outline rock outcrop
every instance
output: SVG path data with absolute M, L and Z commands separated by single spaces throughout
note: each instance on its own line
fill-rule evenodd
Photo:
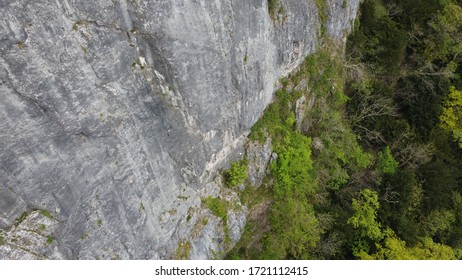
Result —
M 244 225 L 246 210 L 231 191 L 222 191 L 219 172 L 232 159 L 239 158 L 248 132 L 270 102 L 278 79 L 296 68 L 306 55 L 315 51 L 322 29 L 333 39 L 341 41 L 356 16 L 359 0 L 322 0 L 328 18 L 321 24 L 316 0 L 283 0 L 271 19 L 267 0 L 55 0 L 0 0 L 0 258 L 104 259 L 119 258 L 125 259 L 212 258 L 225 248 L 226 234 L 233 243 L 237 241 Z M 228 220 L 224 223 L 202 204 L 201 197 L 222 196 L 230 206 Z

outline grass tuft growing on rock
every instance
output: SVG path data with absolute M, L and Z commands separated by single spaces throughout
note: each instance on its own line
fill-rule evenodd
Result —
M 190 242 L 180 241 L 179 240 L 178 246 L 175 253 L 175 259 L 178 260 L 189 260 L 190 258 L 191 244 Z
M 53 217 L 49 211 L 47 210 L 40 210 L 40 214 L 45 217 L 50 218 L 48 219 L 53 219 Z
M 47 241 L 46 239 L 47 244 L 52 244 L 54 241 L 55 240 L 53 236 L 47 236 Z
M 209 196 L 202 201 L 207 208 L 211 210 L 213 215 L 220 218 L 226 223 L 227 219 L 228 211 L 228 203 L 220 198 L 212 197 Z

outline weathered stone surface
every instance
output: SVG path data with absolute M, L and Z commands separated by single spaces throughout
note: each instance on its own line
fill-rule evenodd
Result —
M 307 54 L 315 50 L 320 27 L 315 0 L 282 0 L 286 13 L 284 24 L 273 23 L 268 14 L 266 0 L 170 0 L 97 0 L 93 1 L 61 0 L 0 0 L 0 228 L 8 231 L 23 213 L 36 209 L 48 209 L 57 222 L 48 232 L 56 242 L 42 248 L 36 244 L 34 234 L 30 235 L 31 244 L 29 256 L 7 245 L 0 246 L 0 258 L 32 258 L 38 255 L 43 258 L 90 259 L 96 258 L 151 259 L 173 258 L 180 240 L 191 242 L 191 258 L 212 258 L 211 248 L 220 248 L 216 236 L 220 235 L 219 220 L 201 205 L 201 197 L 219 194 L 219 186 L 211 187 L 219 169 L 241 153 L 245 136 L 271 100 L 274 86 L 278 78 L 294 69 Z M 328 33 L 335 38 L 340 37 L 349 29 L 357 8 L 357 0 L 349 0 L 345 9 L 339 0 L 329 0 Z M 245 211 L 230 211 L 228 224 L 231 230 L 231 240 L 236 241 L 245 222 Z M 209 222 L 198 231 L 196 225 L 204 217 L 209 217 Z
M 346 42 L 346 36 L 353 26 L 354 21 L 356 17 L 357 12 L 359 8 L 359 1 L 353 0 L 326 0 L 328 10 L 327 31 L 328 34 L 334 41 L 341 42 L 341 41 Z
M 267 172 L 267 167 L 270 161 L 271 156 L 272 152 L 271 147 L 271 139 L 267 138 L 265 143 L 253 142 L 249 142 L 246 147 L 247 157 L 249 162 L 248 169 L 249 181 L 252 186 L 256 187 L 260 187 L 265 176 Z
M 53 233 L 57 231 L 60 226 L 59 222 L 46 212 L 44 214 L 37 210 L 26 212 L 17 219 L 14 224 L 5 231 L 0 231 L 0 255 L 9 259 L 35 259 L 58 258 L 63 258 L 58 249 L 58 245 L 53 235 Z

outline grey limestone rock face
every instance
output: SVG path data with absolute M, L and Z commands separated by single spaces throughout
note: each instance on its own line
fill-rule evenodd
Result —
M 246 147 L 247 157 L 249 162 L 248 167 L 248 172 L 250 185 L 257 188 L 261 186 L 263 180 L 267 173 L 267 168 L 269 163 L 270 163 L 272 151 L 271 148 L 271 139 L 267 137 L 265 143 L 253 142 L 249 142 Z
M 221 196 L 232 204 L 239 204 L 234 193 L 223 194 L 218 171 L 242 153 L 247 133 L 271 101 L 277 80 L 297 67 L 307 54 L 315 51 L 321 26 L 315 0 L 283 0 L 284 19 L 282 23 L 273 22 L 268 14 L 267 0 L 55 0 L 0 0 L 0 227 L 1 231 L 0 258 L 103 259 L 174 259 L 179 246 L 189 241 L 189 257 L 197 259 L 211 258 L 222 247 L 223 223 L 201 204 L 201 199 L 208 196 Z M 358 1 L 327 0 L 329 15 L 327 33 L 334 38 L 342 38 L 356 15 Z M 229 208 L 228 223 L 231 242 L 237 241 L 245 223 L 246 207 Z M 52 236 L 54 242 L 45 242 L 34 224 L 46 224 L 46 236 Z M 37 213 L 40 209 L 49 211 L 54 220 L 47 221 Z M 24 214 L 29 218 L 18 220 Z

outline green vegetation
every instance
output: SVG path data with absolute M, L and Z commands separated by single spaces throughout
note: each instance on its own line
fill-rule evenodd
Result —
M 222 223 L 223 223 L 224 235 L 224 241 L 225 249 L 228 249 L 229 246 L 231 241 L 230 234 L 230 229 L 228 225 L 228 213 L 229 203 L 226 201 L 216 197 L 210 197 L 210 196 L 202 200 L 202 203 L 208 208 L 212 211 L 212 214 L 221 219 Z M 204 226 L 208 223 L 208 219 L 203 219 L 201 222 Z
M 53 236 L 47 236 L 47 241 L 46 239 L 47 244 L 52 244 L 54 241 L 55 240 Z
M 320 20 L 321 26 L 321 35 L 324 35 L 326 32 L 327 31 L 326 26 L 328 18 L 328 9 L 326 0 L 316 0 L 316 4 L 318 9 L 318 15 Z M 347 3 L 345 1 L 342 3 L 342 7 L 346 7 Z
M 210 196 L 202 200 L 202 202 L 206 207 L 212 211 L 212 214 L 226 222 L 227 221 L 228 209 L 228 203 L 225 201 L 217 197 L 210 197 Z
M 462 148 L 462 91 L 457 90 L 451 86 L 449 95 L 443 104 L 442 113 L 440 117 L 441 125 L 442 128 L 452 133 L 455 140 L 458 141 L 460 147 Z
M 298 72 L 280 82 L 284 87 L 276 92 L 276 101 L 268 107 L 263 116 L 252 129 L 249 138 L 255 141 L 264 142 L 267 134 L 272 140 L 273 150 L 278 154 L 278 158 L 271 166 L 271 186 L 273 203 L 269 215 L 269 222 L 271 229 L 261 240 L 262 251 L 257 258 L 272 259 L 299 258 L 316 258 L 317 245 L 332 219 L 329 212 L 320 216 L 316 216 L 317 200 L 322 196 L 347 184 L 352 173 L 367 167 L 372 163 L 372 156 L 361 149 L 354 134 L 349 131 L 342 107 L 348 99 L 343 92 L 343 72 L 341 60 L 334 50 L 325 50 L 308 57 Z M 309 98 L 313 95 L 318 101 L 311 111 L 312 115 L 302 120 L 300 125 L 301 130 L 297 129 L 295 114 L 295 102 L 304 95 Z M 250 256 L 255 257 L 254 252 L 241 257 L 235 250 L 229 256 L 234 258 Z M 307 87 L 301 88 L 297 86 L 307 81 Z M 319 146 L 315 151 L 310 150 L 312 146 Z M 316 139 L 315 145 L 308 135 Z M 249 227 L 250 231 L 255 230 Z
M 178 260 L 189 260 L 190 258 L 191 244 L 190 242 L 180 241 L 179 241 L 177 249 L 175 253 L 175 259 Z
M 272 21 L 277 23 L 280 24 L 284 24 L 285 21 L 287 16 L 286 14 L 286 10 L 283 4 L 278 0 L 268 0 L 268 12 L 270 17 Z
M 231 187 L 235 187 L 243 184 L 244 182 L 248 177 L 248 160 L 245 159 L 240 161 L 235 162 L 231 162 L 231 167 L 226 171 L 225 172 L 225 182 L 227 186 Z
M 268 11 L 271 18 L 272 19 L 274 20 L 275 18 L 280 5 L 279 0 L 268 0 Z
M 352 207 L 354 212 L 353 216 L 347 221 L 355 227 L 355 243 L 353 243 L 353 254 L 360 259 L 396 259 L 401 260 L 424 259 L 443 259 L 448 260 L 455 259 L 455 253 L 449 246 L 436 243 L 429 237 L 420 238 L 414 246 L 406 246 L 406 242 L 402 240 L 389 228 L 382 230 L 381 224 L 377 222 L 377 211 L 380 207 L 377 193 L 368 189 L 364 189 L 359 200 L 353 199 Z M 375 254 L 369 254 L 373 247 L 375 248 Z
M 72 27 L 72 31 L 78 31 L 80 28 L 85 27 L 86 27 L 91 24 L 96 24 L 96 21 L 92 20 L 84 20 L 83 19 L 75 21 Z M 130 32 L 132 32 L 133 33 L 131 29 Z
M 257 188 L 247 185 L 245 189 L 240 192 L 240 199 L 241 203 L 246 205 L 251 211 L 248 216 L 244 231 L 239 241 L 226 256 L 227 259 L 258 259 L 262 253 L 261 239 L 269 231 L 269 210 L 273 195 L 271 187 L 272 181 L 271 175 L 264 178 L 261 186 Z
M 16 218 L 15 223 L 16 226 L 20 224 L 29 216 L 30 212 L 23 212 L 20 217 Z
M 47 210 L 40 210 L 40 214 L 45 217 L 50 218 L 48 219 L 53 219 L 53 217 L 49 211 Z
M 425 258 L 454 258 L 453 251 L 460 250 L 461 242 L 458 236 L 460 225 L 456 221 L 455 201 L 461 190 L 460 169 L 462 165 L 461 149 L 452 141 L 451 136 L 457 141 L 457 127 L 461 121 L 457 116 L 457 88 L 461 86 L 460 75 L 460 66 L 461 59 L 458 55 L 462 49 L 461 31 L 462 8 L 455 1 L 388 1 L 368 0 L 361 7 L 361 25 L 350 37 L 347 50 L 350 79 L 347 83 L 347 94 L 351 97 L 348 106 L 348 113 L 353 129 L 360 136 L 362 146 L 377 151 L 376 171 L 369 187 L 376 191 L 381 202 L 377 214 L 377 219 L 383 225 L 384 237 L 375 243 L 368 240 L 371 254 L 362 254 L 374 258 Z M 433 254 L 424 254 L 422 250 L 429 250 Z
M 254 238 L 255 232 L 259 229 L 253 224 L 255 222 L 247 221 L 245 226 L 244 231 L 239 241 L 228 254 L 225 259 L 237 260 L 244 259 L 242 258 L 249 259 L 257 259 L 259 256 L 259 252 L 255 252 L 255 250 L 249 250 L 249 246 L 250 247 Z
M 460 2 L 449 0 L 367 0 L 362 3 L 359 18 L 347 42 L 347 49 L 344 56 L 325 39 L 317 53 L 309 56 L 296 72 L 281 80 L 281 88 L 276 91 L 274 103 L 268 106 L 262 117 L 251 130 L 249 140 L 264 143 L 267 137 L 271 138 L 272 149 L 278 156 L 269 167 L 271 171 L 258 191 L 248 186 L 241 194 L 241 201 L 250 208 L 249 220 L 241 240 L 226 257 L 236 259 L 453 259 L 462 257 L 462 83 L 462 10 Z M 303 97 L 311 104 L 303 117 L 295 110 Z M 316 1 L 321 14 L 325 7 L 324 1 Z
M 102 221 L 101 219 L 97 219 L 96 223 L 98 227 L 101 227 L 103 222 Z
M 381 173 L 385 174 L 389 174 L 393 175 L 398 167 L 399 163 L 394 159 L 389 147 L 387 145 L 384 150 L 378 153 L 377 160 L 377 168 Z
M 85 47 L 81 46 L 81 50 L 83 51 L 85 55 L 89 53 L 87 52 L 89 51 L 87 47 Z
M 415 247 L 407 247 L 405 242 L 396 237 L 387 237 L 383 246 L 379 246 L 377 253 L 373 255 L 363 254 L 362 259 L 393 260 L 453 260 L 455 257 L 453 250 L 448 246 L 436 243 L 435 244 L 431 238 L 423 238 Z
M 5 243 L 3 235 L 2 236 L 0 232 L 0 246 L 6 245 L 5 244 Z
M 24 42 L 23 41 L 19 41 L 15 44 L 17 45 L 19 49 L 24 49 L 26 46 Z
M 88 21 L 83 20 L 79 20 L 75 22 L 74 23 L 72 27 L 72 30 L 75 31 L 77 31 L 80 27 L 88 24 Z
M 383 235 L 380 223 L 377 222 L 377 212 L 380 206 L 377 193 L 369 189 L 365 189 L 360 192 L 359 198 L 353 198 L 351 207 L 353 212 L 352 216 L 347 221 L 347 223 L 352 225 L 354 229 L 354 242 L 352 246 L 353 247 L 352 251 L 355 256 L 359 256 L 365 252 L 369 252 L 368 240 L 377 241 L 381 239 Z
M 142 62 L 140 57 L 139 57 L 132 63 L 131 67 L 134 68 L 138 66 L 139 68 L 143 70 L 145 68 L 145 64 Z

